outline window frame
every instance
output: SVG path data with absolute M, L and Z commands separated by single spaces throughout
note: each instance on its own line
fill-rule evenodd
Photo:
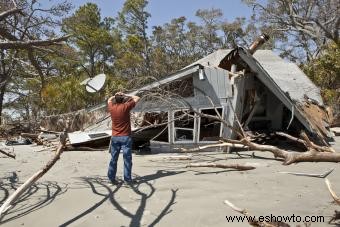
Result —
M 209 140 L 201 141 L 200 138 L 201 122 L 201 115 L 198 119 L 197 134 L 197 142 L 200 143 L 208 143 L 215 142 L 217 141 Z M 202 110 L 207 110 L 211 109 L 214 110 L 215 108 L 218 109 L 222 109 L 221 115 L 223 120 L 226 117 L 224 116 L 225 108 L 223 106 L 219 106 L 217 107 L 206 107 L 200 108 L 198 109 L 199 113 L 202 113 Z M 221 137 L 223 132 L 223 124 L 224 123 L 220 122 L 220 128 L 219 137 Z
M 175 127 L 175 113 L 178 112 L 187 111 L 185 110 L 190 111 L 189 109 L 180 109 L 172 111 L 172 119 L 173 117 L 172 126 L 173 130 L 172 131 L 173 143 L 176 144 L 183 144 L 188 143 L 186 144 L 195 143 L 197 136 L 195 132 L 197 132 L 197 122 L 196 118 L 197 118 L 195 113 L 193 113 L 194 115 L 193 119 L 194 121 L 194 126 L 192 129 L 190 128 Z M 191 140 L 179 141 L 175 139 L 176 133 L 176 129 L 191 131 L 192 131 L 193 137 L 193 139 Z

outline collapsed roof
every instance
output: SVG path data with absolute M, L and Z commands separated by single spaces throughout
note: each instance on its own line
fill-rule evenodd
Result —
M 154 82 L 142 87 L 135 91 L 130 93 L 130 95 L 135 95 L 145 91 L 151 90 L 160 86 L 186 77 L 202 68 L 222 68 L 230 72 L 232 64 L 237 64 L 241 69 L 253 72 L 260 81 L 283 103 L 285 107 L 291 111 L 292 119 L 294 115 L 302 125 L 310 132 L 316 134 L 322 139 L 331 136 L 327 128 L 327 124 L 324 119 L 310 111 L 323 112 L 323 102 L 320 93 L 320 89 L 314 85 L 310 79 L 301 71 L 297 65 L 290 63 L 279 57 L 271 50 L 257 50 L 253 55 L 246 49 L 240 48 L 229 50 L 219 50 L 199 60 L 159 81 Z M 109 129 L 111 120 L 108 118 L 99 124 L 94 125 L 90 127 L 85 131 L 99 131 Z M 309 107 L 313 104 L 312 108 Z M 102 108 L 105 108 L 103 104 Z

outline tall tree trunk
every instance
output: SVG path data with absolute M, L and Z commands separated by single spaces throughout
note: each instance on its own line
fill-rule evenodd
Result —
M 2 123 L 2 118 L 3 104 L 4 102 L 4 96 L 6 89 L 7 81 L 3 78 L 1 78 L 0 94 L 0 126 L 3 122 Z M 5 77 L 4 75 L 1 76 Z

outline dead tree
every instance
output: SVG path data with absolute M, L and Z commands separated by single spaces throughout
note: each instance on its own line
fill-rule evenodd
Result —
M 252 141 L 252 137 L 246 134 L 234 110 L 232 110 L 235 118 L 235 123 L 233 126 L 221 117 L 216 107 L 210 97 L 206 95 L 205 96 L 210 102 L 216 113 L 216 116 L 202 113 L 193 108 L 189 103 L 180 96 L 169 91 L 157 91 L 147 93 L 148 98 L 153 97 L 151 98 L 159 99 L 172 106 L 179 108 L 188 110 L 187 115 L 190 111 L 196 115 L 192 117 L 204 117 L 221 122 L 224 126 L 229 128 L 235 132 L 239 139 L 235 140 L 225 139 L 221 142 L 214 144 L 206 145 L 188 149 L 184 148 L 180 149 L 184 152 L 193 152 L 215 147 L 224 147 L 239 148 L 257 150 L 265 152 L 271 152 L 277 158 L 282 158 L 284 165 L 300 162 L 340 162 L 340 153 L 336 152 L 332 148 L 318 145 L 312 142 L 304 132 L 301 133 L 301 138 L 297 138 L 282 132 L 276 133 L 279 135 L 302 144 L 306 147 L 307 151 L 303 152 L 287 151 L 271 145 L 264 145 L 258 144 Z M 172 103 L 168 103 L 170 99 Z M 204 95 L 204 91 L 201 91 Z M 172 100 L 177 100 L 176 102 Z
M 213 147 L 227 147 L 242 148 L 261 151 L 264 152 L 269 152 L 273 153 L 274 157 L 283 159 L 283 164 L 286 165 L 299 162 L 340 162 L 340 152 L 335 153 L 321 152 L 311 149 L 306 152 L 301 152 L 287 151 L 271 145 L 262 145 L 252 142 L 248 139 L 245 138 L 238 141 L 228 142 L 221 142 L 217 144 L 208 145 L 195 148 L 191 149 L 182 149 L 183 152 L 192 152 Z
M 187 152 L 191 152 L 195 151 L 209 148 L 214 147 L 227 147 L 242 148 L 263 151 L 263 152 L 267 151 L 272 153 L 276 159 L 278 157 L 284 159 L 283 164 L 286 165 L 299 162 L 340 162 L 340 152 L 335 152 L 332 148 L 319 146 L 310 141 L 308 137 L 305 133 L 300 133 L 303 139 L 299 139 L 289 135 L 281 133 L 283 135 L 292 140 L 298 141 L 303 144 L 308 148 L 308 152 L 301 152 L 287 151 L 271 145 L 262 145 L 255 143 L 251 141 L 251 137 L 247 136 L 243 129 L 241 124 L 236 115 L 234 110 L 236 126 L 232 126 L 220 116 L 214 116 L 206 114 L 203 114 L 191 108 L 191 111 L 195 112 L 195 114 L 216 120 L 222 122 L 225 126 L 230 128 L 237 134 L 240 139 L 236 140 L 225 139 L 225 141 L 215 144 L 203 146 L 197 148 L 189 149 L 182 149 L 182 151 Z

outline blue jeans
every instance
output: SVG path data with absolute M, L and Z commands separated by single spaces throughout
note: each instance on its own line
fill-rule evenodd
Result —
M 111 181 L 115 181 L 117 169 L 117 163 L 120 151 L 121 150 L 123 151 L 124 165 L 124 181 L 130 181 L 132 180 L 131 176 L 132 166 L 132 155 L 131 150 L 132 144 L 132 140 L 130 136 L 112 136 L 111 139 L 111 156 L 112 156 L 111 160 L 109 164 L 108 173 L 108 177 Z

